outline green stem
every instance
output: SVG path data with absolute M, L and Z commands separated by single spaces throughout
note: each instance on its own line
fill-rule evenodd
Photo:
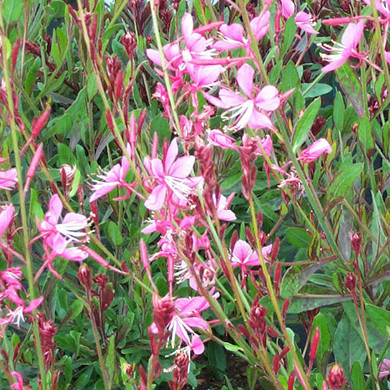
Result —
M 153 28 L 159 53 L 161 58 L 162 69 L 164 74 L 164 79 L 172 111 L 173 117 L 178 135 L 182 138 L 182 134 L 179 119 L 176 111 L 176 107 L 172 91 L 168 73 L 166 65 L 165 57 L 162 46 L 159 27 L 158 20 L 156 13 L 156 5 L 154 0 L 150 0 L 150 5 L 152 17 L 153 24 Z
M 284 321 L 274 290 L 270 275 L 268 271 L 266 263 L 264 258 L 262 254 L 262 247 L 259 238 L 257 222 L 255 209 L 252 197 L 250 195 L 249 202 L 251 215 L 252 219 L 253 231 L 256 242 L 257 250 L 259 259 L 261 263 L 261 267 L 265 278 L 268 291 L 275 313 L 278 319 L 280 327 L 284 336 L 286 343 L 292 356 L 297 369 L 299 371 L 302 378 L 307 388 L 307 389 L 311 389 L 310 384 L 305 372 L 295 351 L 295 348 L 288 334 Z
M 14 153 L 15 164 L 17 172 L 18 182 L 18 191 L 20 206 L 20 212 L 22 221 L 23 241 L 23 245 L 25 254 L 29 294 L 31 301 L 35 299 L 35 293 L 32 261 L 29 248 L 29 231 L 26 208 L 23 190 L 23 180 L 21 162 L 19 153 L 18 138 L 14 113 L 14 109 L 12 93 L 11 78 L 8 66 L 7 38 L 4 33 L 5 29 L 4 24 L 2 3 L 0 1 L 0 26 L 1 30 L 3 65 L 4 78 L 6 85 L 8 109 L 11 131 L 11 136 Z M 42 390 L 47 390 L 47 385 L 46 376 L 41 343 L 38 324 L 37 320 L 35 316 L 36 310 L 33 313 L 34 317 L 33 326 L 38 358 L 40 372 L 42 384 Z

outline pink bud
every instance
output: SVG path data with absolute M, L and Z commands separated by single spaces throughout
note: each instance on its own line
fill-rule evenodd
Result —
M 212 145 L 216 146 L 220 146 L 221 148 L 228 149 L 235 149 L 236 147 L 234 138 L 231 137 L 216 129 L 210 131 L 208 136 L 208 140 Z
M 302 160 L 305 163 L 309 163 L 314 161 L 318 159 L 323 153 L 327 153 L 328 154 L 332 152 L 332 148 L 326 139 L 322 138 L 313 143 L 311 146 L 302 151 L 301 156 L 298 160 Z
M 312 344 L 310 352 L 310 360 L 312 360 L 315 358 L 320 338 L 320 334 L 319 327 L 316 327 L 314 335 L 312 340 Z
M 33 124 L 32 133 L 31 135 L 32 139 L 36 138 L 39 134 L 43 128 L 46 124 L 50 116 L 51 111 L 51 107 L 48 107 L 41 115 L 37 121 L 34 117 Z

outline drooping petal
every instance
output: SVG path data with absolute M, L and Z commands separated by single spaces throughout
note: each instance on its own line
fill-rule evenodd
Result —
M 270 12 L 266 11 L 264 14 L 254 18 L 251 20 L 250 25 L 256 40 L 257 40 L 261 39 L 268 31 L 269 27 Z
M 193 168 L 195 161 L 195 157 L 193 156 L 184 156 L 182 157 L 177 159 L 172 165 L 170 169 L 167 173 L 170 177 L 171 176 L 179 178 L 185 178 L 189 176 Z
M 230 39 L 239 43 L 243 43 L 244 41 L 243 32 L 243 28 L 240 24 L 236 23 L 234 23 L 230 25 L 224 24 L 220 27 L 219 31 L 226 37 Z
M 205 348 L 203 343 L 199 336 L 194 334 L 191 340 L 191 344 L 190 347 L 192 351 L 193 351 L 195 355 L 199 355 L 203 353 Z
M 338 68 L 344 64 L 347 60 L 348 58 L 349 57 L 343 56 L 338 59 L 329 63 L 329 64 L 322 68 L 322 72 L 329 72 L 334 70 Z
M 255 109 L 254 109 L 250 118 L 248 122 L 248 126 L 254 129 L 263 128 L 272 128 L 273 124 L 269 117 L 262 113 L 261 113 Z
M 8 227 L 12 221 L 14 217 L 15 213 L 14 207 L 11 203 L 9 206 L 2 211 L 1 210 L 0 217 L 0 237 Z
M 49 204 L 49 212 L 45 215 L 45 220 L 47 215 L 49 218 L 49 222 L 54 224 L 57 223 L 62 212 L 63 206 L 60 197 L 56 194 L 51 197 Z
M 165 201 L 167 188 L 163 185 L 157 185 L 153 190 L 146 201 L 145 202 L 145 207 L 149 209 L 154 211 L 159 210 L 163 207 Z
M 253 82 L 254 72 L 253 68 L 249 65 L 245 64 L 241 66 L 237 72 L 237 76 L 236 77 L 238 84 L 243 91 L 248 97 L 248 98 L 252 98 L 253 88 Z
M 246 102 L 248 100 L 247 99 L 243 97 L 243 96 L 232 91 L 224 88 L 220 90 L 219 95 L 220 98 L 223 103 L 224 106 L 221 108 L 229 108 L 238 106 Z
M 171 142 L 166 154 L 164 163 L 165 173 L 169 172 L 171 167 L 173 163 L 176 159 L 178 154 L 178 151 L 177 138 L 174 138 Z
M 188 40 L 191 35 L 193 32 L 193 20 L 192 15 L 186 12 L 182 17 L 181 26 L 182 33 L 185 40 Z
M 298 27 L 304 31 L 310 34 L 318 34 L 318 32 L 313 28 L 311 20 L 312 19 L 311 15 L 302 11 L 298 12 L 295 18 L 295 22 Z
M 277 88 L 273 86 L 269 85 L 267 85 L 260 90 L 255 99 L 255 104 L 261 109 L 268 111 L 274 111 L 278 108 L 280 104 L 280 100 Z
M 67 248 L 61 253 L 61 257 L 63 257 L 66 259 L 73 261 L 83 261 L 88 257 L 88 253 L 84 251 L 79 248 L 75 247 L 69 247 L 71 248 Z
M 353 23 L 348 24 L 348 25 L 345 30 L 341 39 L 341 43 L 349 49 L 357 48 L 356 47 L 360 40 L 363 33 L 364 27 L 365 25 L 363 20 L 360 20 L 357 24 Z
M 236 220 L 237 218 L 234 212 L 230 210 L 217 210 L 217 216 L 219 220 L 226 221 L 228 222 Z
M 29 313 L 33 311 L 43 302 L 44 298 L 43 296 L 40 297 L 30 302 L 30 304 L 24 309 L 23 310 L 24 313 Z
M 0 189 L 9 190 L 11 190 L 13 186 L 14 187 L 17 182 L 17 172 L 15 168 L 5 171 L 0 171 Z

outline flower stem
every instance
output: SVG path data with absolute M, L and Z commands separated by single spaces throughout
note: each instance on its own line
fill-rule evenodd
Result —
M 30 300 L 34 300 L 36 295 L 35 295 L 33 271 L 32 261 L 29 248 L 29 231 L 26 208 L 23 190 L 23 182 L 21 162 L 19 153 L 18 138 L 14 113 L 14 108 L 12 92 L 11 79 L 8 64 L 8 58 L 7 43 L 8 39 L 5 35 L 5 30 L 3 14 L 2 2 L 0 2 L 0 17 L 1 39 L 3 43 L 1 46 L 3 61 L 3 68 L 4 80 L 6 85 L 8 109 L 11 131 L 12 146 L 14 153 L 15 164 L 17 172 L 18 182 L 18 191 L 22 223 L 24 255 L 25 255 Z M 37 351 L 40 372 L 42 385 L 42 390 L 47 390 L 47 385 L 46 376 L 41 343 L 38 324 L 36 317 L 34 316 L 33 329 Z M 34 315 L 36 310 L 34 310 Z

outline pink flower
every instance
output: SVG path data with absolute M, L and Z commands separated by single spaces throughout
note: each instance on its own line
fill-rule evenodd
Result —
M 23 379 L 21 374 L 15 371 L 12 371 L 11 374 L 17 378 L 17 382 L 16 382 L 11 385 L 11 389 L 18 390 L 24 390 L 23 383 Z
M 12 204 L 11 204 L 5 208 L 5 209 L 1 211 L 0 216 L 0 236 L 2 236 L 4 232 L 8 227 L 14 218 L 15 212 L 14 208 Z
M 282 10 L 282 14 L 283 18 L 287 19 L 291 18 L 289 17 L 295 13 L 295 6 L 292 0 L 281 0 Z
M 57 194 L 51 197 L 49 204 L 49 211 L 46 213 L 43 221 L 39 223 L 38 227 L 44 239 L 44 241 L 54 252 L 57 256 L 61 256 L 67 259 L 77 261 L 81 261 L 88 257 L 88 254 L 80 249 L 75 247 L 68 247 L 69 244 L 74 242 L 78 243 L 87 240 L 87 235 L 83 230 L 89 225 L 86 217 L 80 214 L 74 213 L 67 213 L 60 224 L 59 221 L 63 207 L 61 200 Z
M 389 21 L 390 17 L 390 1 L 388 0 L 380 1 L 382 0 L 375 0 L 375 6 L 377 10 L 378 11 L 382 14 L 385 19 L 386 20 L 381 20 L 381 23 L 384 23 Z M 371 1 L 369 0 L 363 0 L 365 4 L 371 7 Z
M 208 324 L 200 315 L 201 312 L 210 307 L 207 301 L 204 297 L 195 297 L 193 298 L 180 298 L 175 301 L 175 311 L 170 320 L 167 326 L 167 330 L 171 333 L 170 337 L 172 349 L 173 347 L 174 349 L 176 336 L 183 342 L 192 349 L 193 352 L 198 355 L 204 352 L 204 345 L 199 336 L 195 332 L 192 328 L 200 328 L 206 330 L 208 329 Z M 155 322 L 151 326 L 152 333 L 158 334 L 158 328 Z
M 186 62 L 194 58 L 211 58 L 214 52 L 206 49 L 210 45 L 211 41 L 209 41 L 200 34 L 193 31 L 194 25 L 192 15 L 186 12 L 183 16 L 181 23 L 181 28 L 185 44 L 187 50 L 183 52 L 183 57 Z
M 303 150 L 300 157 L 299 156 L 298 160 L 302 160 L 305 163 L 309 163 L 314 161 L 318 159 L 323 153 L 327 153 L 328 154 L 332 152 L 332 148 L 331 146 L 326 139 L 322 138 L 313 143 L 311 146 Z
M 259 266 L 260 262 L 259 258 L 256 252 L 251 249 L 250 245 L 246 242 L 242 240 L 238 240 L 235 244 L 233 250 L 231 263 L 232 262 L 232 267 L 239 266 L 241 270 L 245 270 L 249 266 Z
M 0 325 L 2 325 L 12 323 L 18 326 L 19 327 L 21 321 L 25 322 L 24 318 L 24 314 L 33 312 L 42 302 L 44 298 L 42 296 L 30 302 L 30 304 L 26 307 L 25 308 L 25 303 L 22 301 L 20 305 L 14 310 L 9 310 L 6 319 L 5 317 L 0 319 Z M 6 297 L 10 298 L 9 296 Z
M 237 219 L 235 213 L 230 210 L 226 209 L 228 208 L 231 201 L 234 196 L 234 194 L 230 195 L 228 200 L 225 196 L 224 197 L 221 193 L 217 201 L 214 193 L 212 197 L 214 204 L 216 205 L 217 211 L 216 209 L 218 219 L 225 221 L 232 221 Z
M 250 245 L 246 242 L 242 240 L 238 240 L 235 244 L 232 252 L 232 256 L 231 263 L 234 268 L 236 266 L 240 267 L 241 271 L 245 272 L 248 266 L 261 266 L 260 260 L 256 252 L 251 249 Z M 272 244 L 262 248 L 262 254 L 265 259 L 267 259 L 272 249 Z
M 310 34 L 318 34 L 318 32 L 312 27 L 316 24 L 312 21 L 312 16 L 309 14 L 302 11 L 298 12 L 295 18 L 295 22 L 298 28 Z
M 357 24 L 353 23 L 349 23 L 343 34 L 341 39 L 341 43 L 335 43 L 334 47 L 326 45 L 321 45 L 325 50 L 334 52 L 334 54 L 321 54 L 322 58 L 323 58 L 330 63 L 321 70 L 324 72 L 329 72 L 334 70 L 343 65 L 348 59 L 350 57 L 358 58 L 360 61 L 362 58 L 362 54 L 357 51 L 356 48 L 360 40 L 363 33 L 364 27 L 364 21 L 360 20 Z
M 18 180 L 17 179 L 17 172 L 15 168 L 14 168 L 7 171 L 0 171 L 0 189 L 9 190 L 10 190 L 14 187 Z
M 245 38 L 244 35 L 242 25 L 235 23 L 231 25 L 225 24 L 221 26 L 219 30 L 223 37 L 223 39 L 215 43 L 214 46 L 215 49 L 221 51 L 232 50 L 236 48 L 242 47 L 246 50 L 248 54 L 251 54 L 250 43 L 250 38 Z M 251 28 L 254 36 L 256 40 L 260 39 L 268 32 L 269 26 L 270 13 L 271 12 L 267 11 L 261 15 L 252 19 L 250 23 Z
M 215 129 L 209 131 L 208 137 L 208 141 L 214 146 L 218 146 L 224 149 L 235 149 L 236 147 L 236 143 L 235 139 L 225 134 L 219 130 Z
M 378 368 L 379 370 L 379 378 L 383 378 L 390 375 L 390 359 L 386 359 L 386 357 L 381 364 L 380 364 Z
M 107 172 L 98 176 L 100 180 L 93 180 L 94 184 L 92 185 L 92 189 L 93 193 L 89 199 L 91 203 L 96 200 L 110 192 L 117 187 L 124 187 L 128 192 L 127 197 L 132 186 L 126 183 L 125 178 L 130 166 L 127 156 L 123 156 L 121 162 L 115 165 Z M 128 153 L 130 156 L 130 147 L 128 143 L 127 148 Z M 120 200 L 124 198 L 121 197 L 114 200 Z
M 151 159 L 145 158 L 144 163 L 147 170 L 152 177 L 155 178 L 158 184 L 153 190 L 145 202 L 145 207 L 151 210 L 160 210 L 163 206 L 167 196 L 173 196 L 175 203 L 179 204 L 180 201 L 185 204 L 187 202 L 187 198 L 195 187 L 202 181 L 202 177 L 189 178 L 195 162 L 195 156 L 185 156 L 177 158 L 178 152 L 177 139 L 174 137 L 167 151 L 164 162 L 157 158 Z
M 244 64 L 237 72 L 237 81 L 239 86 L 246 96 L 232 91 L 226 88 L 221 89 L 219 93 L 219 99 L 208 94 L 204 93 L 205 98 L 211 103 L 218 107 L 229 109 L 221 116 L 231 119 L 236 119 L 234 126 L 237 129 L 241 129 L 248 125 L 250 127 L 254 129 L 261 128 L 269 128 L 273 126 L 272 122 L 267 115 L 258 110 L 262 110 L 270 112 L 274 111 L 279 107 L 280 101 L 277 89 L 273 86 L 265 86 L 253 97 L 255 89 L 253 85 L 254 71 L 250 65 Z

